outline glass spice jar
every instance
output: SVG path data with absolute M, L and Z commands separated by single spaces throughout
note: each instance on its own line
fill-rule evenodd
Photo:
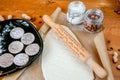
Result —
M 101 10 L 97 9 L 90 9 L 86 11 L 84 19 L 84 30 L 90 33 L 95 33 L 101 31 L 102 28 L 103 16 L 104 18 L 103 13 Z
M 68 6 L 67 19 L 68 22 L 72 24 L 81 24 L 83 22 L 84 14 L 86 10 L 86 8 L 83 2 L 79 1 L 75 1 L 71 2 Z

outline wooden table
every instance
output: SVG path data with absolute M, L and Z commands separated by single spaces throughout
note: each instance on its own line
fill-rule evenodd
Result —
M 62 11 L 66 13 L 67 12 L 67 8 L 69 3 L 70 2 L 75 0 L 18 0 L 20 1 L 16 0 L 1 0 L 0 5 L 0 14 L 4 16 L 5 18 L 6 19 L 7 19 L 7 15 L 12 14 L 13 16 L 13 18 L 22 18 L 21 15 L 22 13 L 26 13 L 27 14 L 33 18 L 34 18 L 33 24 L 34 23 L 37 27 L 35 28 L 39 29 L 40 29 L 40 28 L 43 23 L 42 18 L 43 14 L 47 14 L 50 15 L 58 6 L 62 8 Z M 116 67 L 119 63 L 120 65 L 120 59 L 119 62 L 116 64 L 113 63 L 111 57 L 112 59 L 112 54 L 115 51 L 119 53 L 120 55 L 120 52 L 117 50 L 120 49 L 120 33 L 119 29 L 120 31 L 119 25 L 120 27 L 120 15 L 116 15 L 118 14 L 114 13 L 114 10 L 116 6 L 116 1 L 112 0 L 80 0 L 83 1 L 85 4 L 87 9 L 92 8 L 97 8 L 101 9 L 104 13 L 104 20 L 103 25 L 105 28 L 104 32 L 105 34 L 106 41 L 110 40 L 111 42 L 112 43 L 107 43 L 108 48 L 111 47 L 113 47 L 113 51 L 108 51 L 108 53 L 112 53 L 111 54 L 109 54 L 110 59 L 112 67 L 112 69 L 116 78 L 115 80 L 119 80 L 120 76 L 120 71 L 116 69 Z M 2 80 L 2 77 L 0 77 L 0 80 Z

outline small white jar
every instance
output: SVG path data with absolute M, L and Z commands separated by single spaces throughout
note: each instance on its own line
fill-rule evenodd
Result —
M 67 21 L 72 24 L 81 24 L 83 22 L 84 14 L 86 10 L 86 8 L 83 2 L 79 1 L 74 1 L 70 3 L 68 7 L 67 17 Z

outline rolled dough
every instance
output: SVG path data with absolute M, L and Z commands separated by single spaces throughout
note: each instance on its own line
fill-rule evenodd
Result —
M 42 56 L 42 69 L 45 80 L 92 80 L 94 79 L 93 72 L 89 67 L 87 64 L 85 64 L 79 59 L 74 54 L 70 49 L 66 47 L 62 41 L 56 36 L 52 30 L 50 30 L 46 36 L 44 44 L 44 48 Z M 74 34 L 70 31 L 70 29 L 64 26 L 61 26 L 68 32 L 78 41 Z

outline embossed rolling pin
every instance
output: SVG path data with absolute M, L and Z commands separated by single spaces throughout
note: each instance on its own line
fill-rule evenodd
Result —
M 89 65 L 98 77 L 103 78 L 107 75 L 106 71 L 98 64 L 95 62 L 87 50 L 77 41 L 67 32 L 63 29 L 65 28 L 63 28 L 58 24 L 54 23 L 52 19 L 47 15 L 44 15 L 43 18 L 44 22 L 50 26 L 55 33 L 65 44 L 67 46 L 75 53 L 78 57 L 79 58 L 84 62 Z

